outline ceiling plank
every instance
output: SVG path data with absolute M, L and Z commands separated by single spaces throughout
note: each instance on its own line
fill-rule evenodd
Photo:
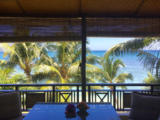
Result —
M 136 10 L 133 15 L 136 16 L 139 12 L 143 5 L 146 0 L 141 0 L 141 2 L 138 6 Z
M 21 4 L 19 0 L 16 0 L 16 2 L 23 14 L 24 16 L 26 13 L 26 12 Z

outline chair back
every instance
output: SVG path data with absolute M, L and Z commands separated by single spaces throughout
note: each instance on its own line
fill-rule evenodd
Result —
M 26 108 L 28 109 L 33 107 L 36 103 L 41 102 L 45 102 L 45 94 L 43 93 L 29 93 L 29 91 L 26 95 Z
M 20 116 L 22 116 L 21 110 L 20 97 L 19 93 L 17 92 L 12 92 L 8 93 L 1 93 L 0 96 L 0 120 L 12 119 L 17 118 Z
M 130 108 L 131 106 L 131 93 L 124 93 L 123 96 L 123 107 L 126 108 Z
M 158 96 L 145 95 L 134 93 L 132 93 L 131 109 L 131 111 L 129 117 L 130 119 L 139 120 L 157 120 L 160 113 L 160 97 Z

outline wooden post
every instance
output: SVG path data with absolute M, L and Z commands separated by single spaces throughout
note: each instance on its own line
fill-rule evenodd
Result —
M 113 105 L 116 110 L 116 86 L 113 86 Z
M 151 95 L 153 95 L 154 87 L 155 86 L 151 85 L 150 88 Z
M 82 29 L 81 28 L 82 38 L 82 58 L 81 71 L 82 85 L 82 101 L 86 101 L 86 18 L 84 17 L 82 17 L 82 21 L 81 25 Z
M 55 90 L 56 90 L 55 86 L 52 86 L 53 95 L 52 93 L 53 97 L 53 103 L 55 103 L 55 97 L 58 97 L 56 96 L 55 95 Z

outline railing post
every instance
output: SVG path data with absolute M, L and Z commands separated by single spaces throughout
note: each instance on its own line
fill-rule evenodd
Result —
M 153 94 L 154 88 L 153 84 L 152 86 L 151 84 L 150 89 L 151 94 Z
M 17 92 L 19 91 L 19 87 L 17 86 L 15 86 L 16 93 Z
M 90 103 L 91 102 L 90 99 L 90 94 L 91 92 L 90 85 L 88 85 L 88 102 Z
M 116 110 L 116 86 L 113 86 L 113 105 Z
M 53 96 L 53 103 L 55 103 L 55 86 L 52 86 Z
M 79 103 L 79 86 L 77 84 L 77 103 Z
M 19 86 L 15 86 L 15 91 L 18 92 L 19 96 L 20 94 L 20 101 L 22 107 L 21 95 L 21 92 L 19 90 Z

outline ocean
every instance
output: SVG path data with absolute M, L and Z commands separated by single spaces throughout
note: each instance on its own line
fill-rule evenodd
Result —
M 119 70 L 120 74 L 121 72 L 126 73 L 130 73 L 132 74 L 134 78 L 133 77 L 133 81 L 127 80 L 126 83 L 143 83 L 144 79 L 148 76 L 147 75 L 148 70 L 143 67 L 143 64 L 140 63 L 137 56 L 136 57 L 137 53 L 132 54 L 134 53 L 130 54 L 129 54 L 122 56 L 115 57 L 115 58 L 121 59 L 124 63 L 126 67 L 124 68 L 120 68 L 120 72 Z M 105 51 L 91 51 L 92 54 L 98 56 L 103 57 L 105 53 Z M 23 71 L 18 67 L 15 68 L 17 69 L 16 72 L 23 73 Z M 0 52 L 0 59 L 3 60 L 4 60 L 3 56 L 3 52 Z M 53 53 L 49 53 L 51 52 L 47 53 L 51 56 L 53 56 Z M 5 59 L 7 59 L 6 57 Z

